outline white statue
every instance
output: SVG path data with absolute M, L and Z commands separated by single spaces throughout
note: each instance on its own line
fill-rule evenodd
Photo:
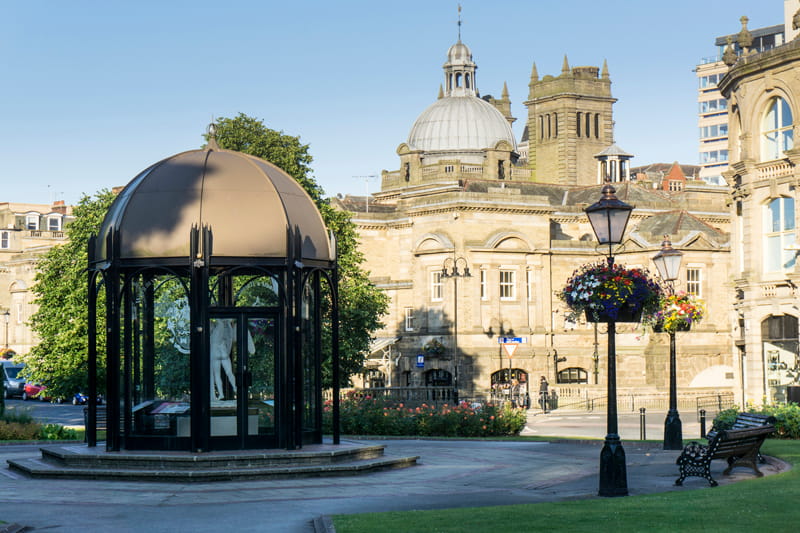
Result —
M 222 371 L 224 371 L 234 391 L 237 392 L 236 382 L 231 361 L 231 350 L 236 337 L 236 323 L 234 319 L 217 319 L 211 321 L 210 338 L 211 391 L 211 397 L 220 401 L 223 397 Z M 252 355 L 255 351 L 255 346 L 251 335 L 248 330 L 248 352 Z

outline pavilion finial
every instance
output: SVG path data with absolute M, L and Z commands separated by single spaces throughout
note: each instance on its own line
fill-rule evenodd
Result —
M 220 148 L 217 142 L 216 137 L 216 132 L 217 128 L 215 123 L 213 122 L 208 125 L 207 130 L 207 139 L 208 137 L 207 148 L 210 150 L 219 150 Z

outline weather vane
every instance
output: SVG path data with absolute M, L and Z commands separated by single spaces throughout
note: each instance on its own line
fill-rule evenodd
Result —
M 458 5 L 458 24 L 457 22 L 458 28 L 458 40 L 460 43 L 461 39 L 461 27 L 462 23 L 461 16 L 461 12 L 462 8 L 460 2 Z

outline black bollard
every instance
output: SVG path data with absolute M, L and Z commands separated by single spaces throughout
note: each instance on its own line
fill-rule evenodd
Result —
M 700 437 L 705 439 L 706 435 L 706 412 L 704 409 L 700 409 L 699 413 L 700 415 Z
M 639 409 L 640 415 L 640 440 L 646 440 L 646 418 L 645 414 L 646 410 L 643 406 Z

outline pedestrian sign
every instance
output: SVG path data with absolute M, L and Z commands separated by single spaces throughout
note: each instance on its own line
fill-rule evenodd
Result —
M 424 355 L 422 354 L 418 354 L 417 357 L 416 363 L 416 367 L 420 368 L 424 368 Z
M 527 337 L 498 337 L 498 344 L 518 344 L 527 343 Z

